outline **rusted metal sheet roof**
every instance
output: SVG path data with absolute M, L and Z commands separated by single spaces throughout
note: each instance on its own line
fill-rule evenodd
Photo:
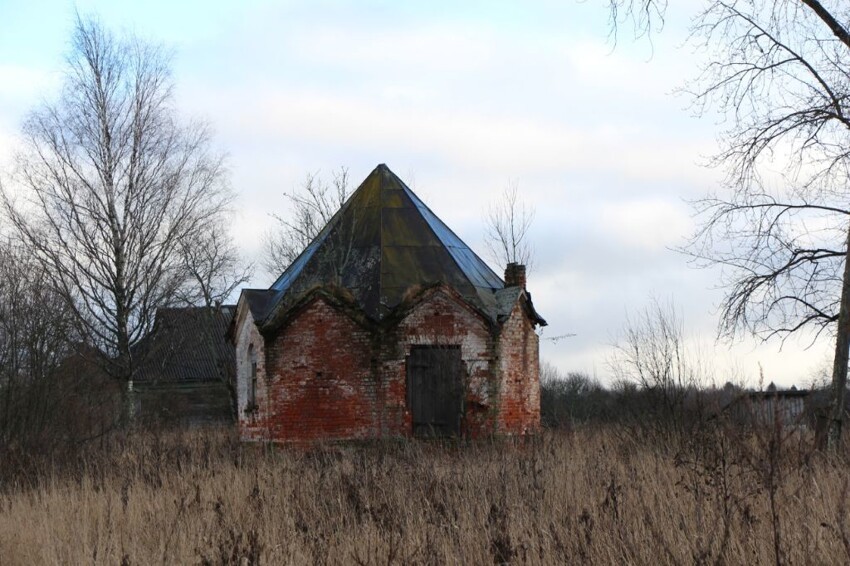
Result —
M 533 322 L 542 326 L 547 326 L 547 322 L 537 312 L 534 307 L 531 298 L 530 293 L 519 287 L 512 286 L 499 290 L 495 292 L 495 310 L 498 322 L 502 322 L 508 318 L 515 304 L 524 296 L 526 300 L 523 303 L 529 316 Z
M 480 311 L 495 322 L 505 306 L 505 296 L 497 301 L 496 292 L 505 288 L 502 279 L 426 206 L 410 188 L 385 165 L 381 164 L 373 170 L 313 241 L 262 296 L 248 297 L 253 312 L 262 303 L 268 307 L 263 321 L 255 312 L 257 323 L 268 322 L 274 314 L 316 286 L 332 284 L 347 289 L 369 317 L 380 320 L 398 306 L 410 288 L 441 283 L 449 285 Z

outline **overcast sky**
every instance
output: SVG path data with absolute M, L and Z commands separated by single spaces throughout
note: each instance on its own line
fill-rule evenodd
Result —
M 282 194 L 299 184 L 309 171 L 329 175 L 337 166 L 346 165 L 356 186 L 378 163 L 384 163 L 409 184 L 452 229 L 485 259 L 483 216 L 488 206 L 512 180 L 537 211 L 532 236 L 537 255 L 528 284 L 538 311 L 548 320 L 540 355 L 564 371 L 583 371 L 608 381 L 610 351 L 630 313 L 641 310 L 655 298 L 678 305 L 690 336 L 717 365 L 720 384 L 734 372 L 756 384 L 761 363 L 766 383 L 806 385 L 830 357 L 828 339 L 809 348 L 806 340 L 759 344 L 751 340 L 714 344 L 717 308 L 722 296 L 716 272 L 693 269 L 675 250 L 695 227 L 687 201 L 717 188 L 720 172 L 701 166 L 716 149 L 718 117 L 693 117 L 687 98 L 673 93 L 693 76 L 702 56 L 685 45 L 688 12 L 669 12 L 665 31 L 651 42 L 631 39 L 627 29 L 613 46 L 603 0 L 521 2 L 344 2 L 91 1 L 76 1 L 81 14 L 96 14 L 112 31 L 127 31 L 173 48 L 178 107 L 185 116 L 207 119 L 216 131 L 215 144 L 226 153 L 232 184 L 238 196 L 233 235 L 248 259 L 258 256 L 263 234 L 274 225 L 269 213 L 286 213 Z M 8 171 L 22 119 L 37 102 L 57 92 L 76 5 L 67 1 L 0 0 L 0 166 Z M 673 2 L 670 10 L 687 10 L 699 2 Z M 258 274 L 252 287 L 268 286 L 272 279 Z M 573 339 L 546 339 L 575 332 Z

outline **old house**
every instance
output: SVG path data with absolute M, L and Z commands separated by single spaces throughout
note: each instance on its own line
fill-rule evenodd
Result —
M 158 308 L 153 330 L 136 345 L 133 352 L 139 363 L 129 387 L 134 421 L 145 424 L 153 422 L 166 425 L 188 427 L 232 424 L 234 420 L 231 388 L 235 381 L 234 352 L 233 344 L 226 337 L 235 309 L 231 304 L 217 307 Z
M 383 437 L 523 434 L 539 428 L 540 417 L 537 325 L 547 324 L 535 310 L 526 287 L 524 266 L 510 264 L 503 281 L 465 244 L 385 165 L 378 165 L 308 247 L 268 289 L 242 291 L 231 330 L 236 349 L 238 422 L 243 440 L 300 441 L 322 439 L 358 439 Z

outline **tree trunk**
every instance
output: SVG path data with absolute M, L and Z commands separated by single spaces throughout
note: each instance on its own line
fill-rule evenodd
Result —
M 845 406 L 845 395 L 848 366 L 848 354 L 850 350 L 850 263 L 850 228 L 848 228 L 845 262 L 840 303 L 832 381 L 830 417 L 828 425 L 827 446 L 830 451 L 837 451 L 840 443 Z

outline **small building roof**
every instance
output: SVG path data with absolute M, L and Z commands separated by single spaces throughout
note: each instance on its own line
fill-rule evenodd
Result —
M 223 305 L 219 307 L 158 308 L 153 331 L 134 347 L 134 356 L 141 361 L 134 374 L 134 381 L 149 383 L 158 382 L 200 382 L 221 380 L 226 373 L 233 371 L 235 360 L 235 350 L 233 345 L 225 336 L 235 312 L 235 305 Z

